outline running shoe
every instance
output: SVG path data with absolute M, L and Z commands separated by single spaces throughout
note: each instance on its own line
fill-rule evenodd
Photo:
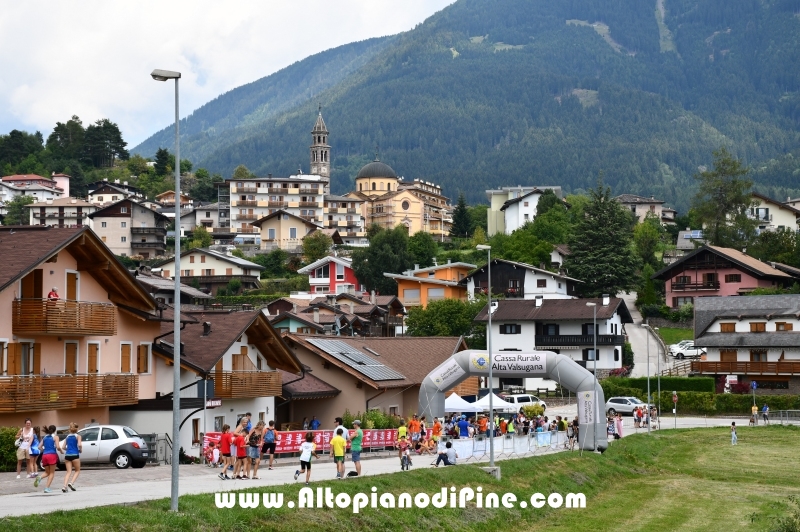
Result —
M 305 485 L 308 486 L 310 485 L 309 482 L 306 482 Z
M 34 481 L 34 487 L 38 487 L 39 484 L 42 478 L 42 477 L 37 476 L 35 480 Z
M 298 470 L 297 469 L 294 475 L 294 480 L 296 481 L 298 478 L 300 474 L 300 471 Z
M 16 478 L 19 479 L 21 479 L 21 475 L 18 474 Z
M 51 491 L 51 489 L 50 488 L 46 488 L 42 491 L 45 493 L 50 493 Z
M 76 491 L 76 489 L 72 483 L 68 483 L 69 490 L 70 488 L 72 491 Z
M 67 493 L 67 489 L 66 487 L 62 487 L 62 491 L 63 493 Z
M 221 480 L 225 480 L 229 477 L 226 476 L 222 473 L 221 472 L 218 476 Z

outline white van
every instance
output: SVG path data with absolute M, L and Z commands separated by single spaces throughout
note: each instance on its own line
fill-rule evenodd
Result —
M 545 402 L 541 400 L 536 396 L 528 394 L 510 394 L 508 395 L 500 395 L 501 398 L 507 402 L 517 405 L 514 411 L 518 412 L 521 407 L 537 404 L 541 406 L 546 410 L 547 406 Z

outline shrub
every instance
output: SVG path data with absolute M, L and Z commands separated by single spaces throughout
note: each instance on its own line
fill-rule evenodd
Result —
M 684 391 L 707 392 L 711 393 L 715 392 L 715 382 L 713 377 L 661 377 L 660 381 L 662 390 L 677 391 Z M 647 377 L 637 377 L 635 378 L 620 379 L 620 386 L 636 388 L 645 393 L 647 389 Z M 656 376 L 650 376 L 650 383 L 651 392 L 655 389 L 657 380 Z
M 640 306 L 640 311 L 643 317 L 662 317 L 661 307 L 657 304 L 644 304 Z
M 628 342 L 626 342 L 623 347 L 622 365 L 631 368 L 635 365 L 634 359 L 634 355 L 631 344 Z
M 541 405 L 537 404 L 531 405 L 526 405 L 521 408 L 523 413 L 527 419 L 531 419 L 537 416 L 544 415 L 544 409 Z
M 0 471 L 5 472 L 15 471 L 17 462 L 16 457 L 16 448 L 14 444 L 19 427 L 0 427 Z

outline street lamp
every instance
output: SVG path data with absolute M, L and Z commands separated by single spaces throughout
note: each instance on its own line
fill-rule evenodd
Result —
M 587 302 L 586 305 L 593 308 L 593 357 L 594 365 L 593 363 L 594 383 L 594 406 L 593 420 L 595 424 L 593 431 L 593 435 L 594 443 L 593 450 L 597 451 L 597 426 L 598 420 L 594 418 L 598 416 L 599 409 L 597 403 L 598 397 L 597 390 L 598 384 L 596 372 L 597 353 L 596 332 L 597 334 L 596 317 L 596 312 L 597 302 Z
M 181 73 L 167 70 L 155 69 L 151 74 L 152 78 L 157 81 L 175 80 L 175 225 L 175 254 L 174 297 L 174 311 L 173 328 L 174 332 L 173 355 L 173 409 L 171 483 L 171 511 L 178 512 L 179 484 L 179 452 L 180 442 L 179 437 L 180 421 L 180 290 L 180 165 L 179 128 L 179 81 Z
M 487 349 L 489 356 L 489 404 L 490 418 L 489 425 L 491 429 L 490 440 L 490 467 L 494 469 L 494 438 L 495 434 L 493 404 L 493 372 L 492 368 L 493 364 L 492 347 L 491 341 L 492 335 L 492 324 L 491 326 L 492 310 L 491 281 L 491 246 L 487 245 L 477 245 L 476 250 L 487 250 L 488 259 L 487 282 L 488 304 L 488 320 L 487 343 Z
M 647 428 L 648 435 L 650 435 L 652 420 L 650 419 L 651 409 L 651 405 L 649 404 L 651 400 L 650 383 L 650 360 L 649 345 L 650 335 L 649 330 L 650 328 L 648 323 L 643 323 L 641 326 L 647 330 L 647 373 L 647 410 L 648 408 L 647 417 L 648 421 Z
M 661 407 L 660 400 L 661 396 L 660 379 L 660 365 L 661 353 L 659 352 L 657 346 L 657 402 L 657 415 L 660 419 Z M 653 332 L 660 330 L 658 327 L 650 327 L 648 323 L 643 325 Z M 648 337 L 648 365 L 649 363 L 649 335 Z M 660 428 L 660 422 L 659 425 Z

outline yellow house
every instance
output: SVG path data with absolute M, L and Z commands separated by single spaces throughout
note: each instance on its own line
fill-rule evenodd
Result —
M 384 273 L 384 276 L 394 279 L 398 285 L 398 296 L 405 307 L 416 306 L 426 307 L 428 302 L 445 299 L 467 300 L 466 285 L 458 285 L 472 270 L 476 269 L 476 265 L 460 262 L 452 263 L 448 261 L 448 263 L 427 268 L 420 268 L 415 264 L 415 269 L 400 274 Z
M 272 213 L 253 222 L 252 225 L 260 228 L 261 250 L 268 250 L 281 249 L 291 252 L 299 252 L 302 248 L 302 240 L 306 235 L 320 228 L 316 224 L 304 218 L 279 209 Z

